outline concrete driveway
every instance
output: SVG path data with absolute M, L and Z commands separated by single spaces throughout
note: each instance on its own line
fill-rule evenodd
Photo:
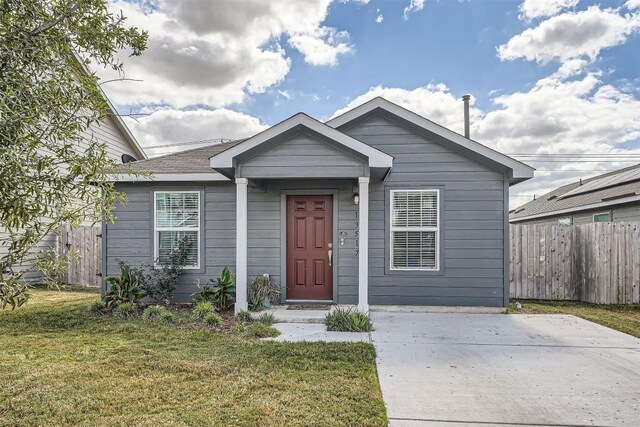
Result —
M 640 426 L 640 340 L 630 336 L 572 316 L 554 315 L 428 314 L 424 313 L 372 313 L 375 329 L 371 336 L 378 353 L 378 372 L 391 426 L 547 425 L 558 426 Z

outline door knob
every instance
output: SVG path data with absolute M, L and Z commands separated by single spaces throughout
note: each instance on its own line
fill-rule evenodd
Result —
M 328 250 L 329 266 L 330 268 L 332 265 L 332 256 L 333 252 L 330 248 L 330 250 Z

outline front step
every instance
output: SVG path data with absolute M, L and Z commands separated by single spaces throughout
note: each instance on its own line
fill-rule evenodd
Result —
M 276 323 L 310 323 L 323 324 L 326 316 L 331 310 L 314 310 L 310 309 L 298 310 L 291 310 L 287 309 L 287 306 L 275 306 L 267 310 L 256 313 L 251 313 L 251 316 L 255 319 L 266 313 L 272 313 L 276 319 Z

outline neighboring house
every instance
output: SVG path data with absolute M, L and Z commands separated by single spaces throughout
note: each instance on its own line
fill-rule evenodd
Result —
M 87 143 L 77 149 L 84 150 L 89 146 L 92 136 L 99 141 L 106 144 L 108 158 L 118 161 L 125 161 L 124 155 L 131 156 L 136 159 L 147 159 L 147 156 L 111 103 L 104 93 L 102 94 L 110 110 L 110 114 L 104 119 L 100 123 L 92 125 L 85 133 Z M 36 252 L 52 247 L 56 247 L 58 236 L 54 233 L 48 235 L 43 239 L 31 251 Z M 25 263 L 20 267 L 29 270 L 22 278 L 31 281 L 38 281 L 42 276 L 39 272 L 33 270 L 33 265 Z M 7 246 L 0 244 L 0 261 L 7 253 Z M 0 243 L 9 237 L 0 227 Z
M 640 221 L 640 164 L 562 186 L 517 208 L 510 211 L 510 222 L 521 224 L 555 224 L 562 225 L 583 224 L 595 222 L 628 221 Z
M 531 178 L 534 169 L 379 97 L 324 123 L 300 113 L 248 139 L 200 148 L 135 163 L 136 169 L 155 172 L 153 178 L 114 177 L 118 189 L 128 195 L 128 203 L 115 209 L 116 223 L 104 225 L 103 275 L 119 274 L 117 259 L 136 266 L 166 256 L 184 235 L 194 243 L 186 266 L 173 299 L 190 302 L 197 278 L 204 283 L 228 265 L 236 276 L 237 292 L 236 310 L 247 309 L 247 286 L 256 275 L 269 274 L 282 288 L 282 302 L 356 304 L 365 311 L 371 305 L 432 305 L 505 307 L 508 302 L 508 214 L 509 186 Z

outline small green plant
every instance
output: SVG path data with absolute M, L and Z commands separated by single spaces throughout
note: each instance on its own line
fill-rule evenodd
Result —
M 261 276 L 257 276 L 250 285 L 248 291 L 248 303 L 250 311 L 260 311 L 269 307 L 273 304 L 278 302 L 280 297 L 281 291 L 278 285 L 274 283 L 268 275 L 263 275 Z
M 193 317 L 197 319 L 203 319 L 208 315 L 212 313 L 215 313 L 215 309 L 212 303 L 208 301 L 204 301 L 197 304 L 193 311 Z
M 144 311 L 142 315 L 143 320 L 148 321 L 157 321 L 163 323 L 174 323 L 175 317 L 166 307 L 159 305 L 152 305 L 147 307 Z
M 244 310 L 240 310 L 235 316 L 236 322 L 240 324 L 247 324 L 252 322 L 252 318 L 250 313 Z
M 217 283 L 212 288 L 213 296 L 213 300 L 217 308 L 224 310 L 232 306 L 235 299 L 235 280 L 227 266 L 224 268 L 219 277 L 216 279 Z
M 242 325 L 236 330 L 240 333 L 248 337 L 257 338 L 261 338 L 276 337 L 280 335 L 280 331 L 275 328 L 271 326 L 266 325 L 262 323 L 254 323 L 247 325 Z
M 106 277 L 105 279 L 109 286 L 109 290 L 105 295 L 104 300 L 107 307 L 112 308 L 116 307 L 124 303 L 132 302 L 133 303 L 145 297 L 146 294 L 140 285 L 139 279 L 130 267 L 125 264 L 121 264 L 121 275 Z
M 132 302 L 126 302 L 119 304 L 113 311 L 113 315 L 124 318 L 133 318 L 136 314 L 136 305 Z
M 257 320 L 257 322 L 270 326 L 274 324 L 276 320 L 275 316 L 271 313 L 263 313 Z
M 368 315 L 367 314 L 352 308 L 343 308 L 337 307 L 332 311 L 326 315 L 325 322 L 328 331 L 351 332 L 369 332 L 373 330 L 373 325 Z
M 223 318 L 217 313 L 215 312 L 211 312 L 207 314 L 206 314 L 204 318 L 204 322 L 209 325 L 217 327 L 222 326 L 223 322 Z
M 106 307 L 104 303 L 101 301 L 98 301 L 94 302 L 88 307 L 87 312 L 91 315 L 99 315 L 103 314 Z

